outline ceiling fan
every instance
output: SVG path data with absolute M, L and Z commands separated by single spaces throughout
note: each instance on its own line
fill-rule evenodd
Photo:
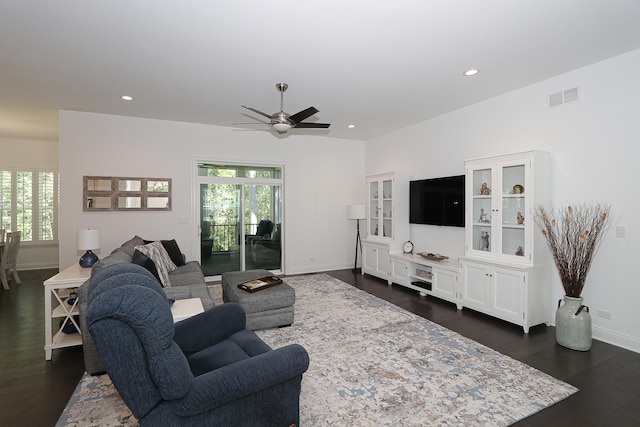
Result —
M 280 134 L 284 134 L 292 128 L 317 129 L 324 129 L 329 128 L 330 124 L 322 123 L 314 123 L 304 122 L 302 121 L 319 112 L 315 107 L 310 107 L 297 113 L 290 115 L 283 110 L 283 101 L 284 93 L 288 88 L 288 83 L 277 83 L 275 88 L 280 92 L 281 100 L 281 106 L 280 111 L 272 114 L 268 114 L 249 106 L 242 105 L 242 107 L 268 118 L 273 129 Z

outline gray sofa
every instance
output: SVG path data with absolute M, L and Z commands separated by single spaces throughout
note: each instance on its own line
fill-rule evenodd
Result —
M 80 325 L 82 334 L 85 368 L 87 372 L 92 375 L 103 373 L 104 368 L 96 350 L 95 345 L 86 325 L 86 318 L 88 295 L 89 290 L 92 286 L 92 278 L 103 269 L 112 265 L 132 262 L 135 246 L 142 245 L 148 242 L 137 235 L 123 244 L 106 257 L 101 259 L 92 267 L 91 278 L 78 289 Z M 171 286 L 162 288 L 168 299 L 175 299 L 200 298 L 204 309 L 207 310 L 213 307 L 214 303 L 210 296 L 200 264 L 196 260 L 185 263 L 169 274 Z

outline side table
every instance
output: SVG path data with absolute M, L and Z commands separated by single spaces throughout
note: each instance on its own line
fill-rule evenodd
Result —
M 82 341 L 80 328 L 74 317 L 79 314 L 78 302 L 77 298 L 71 305 L 67 303 L 68 298 L 71 292 L 75 290 L 90 278 L 92 268 L 83 268 L 75 264 L 44 281 L 45 311 L 45 360 L 51 360 L 53 349 L 73 346 L 82 345 Z M 62 330 L 67 323 L 72 323 L 79 332 L 76 334 L 65 334 Z M 57 320 L 62 319 L 61 325 Z
M 202 302 L 200 298 L 190 298 L 188 299 L 175 300 L 171 307 L 171 310 L 174 321 L 174 323 L 181 321 L 198 314 L 204 312 Z

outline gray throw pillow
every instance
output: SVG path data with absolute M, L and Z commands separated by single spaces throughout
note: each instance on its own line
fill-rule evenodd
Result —
M 160 281 L 164 287 L 170 287 L 171 284 L 168 273 L 176 269 L 177 267 L 172 261 L 170 257 L 160 241 L 156 241 L 145 245 L 139 245 L 134 248 L 139 251 L 151 259 L 154 263 L 157 269 L 160 279 Z

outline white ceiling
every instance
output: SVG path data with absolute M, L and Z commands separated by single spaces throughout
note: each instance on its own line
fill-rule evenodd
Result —
M 0 6 L 0 137 L 57 140 L 57 110 L 63 109 L 227 126 L 261 117 L 240 107 L 246 104 L 268 113 L 279 112 L 279 96 L 274 84 L 288 82 L 283 109 L 292 114 L 313 105 L 321 111 L 306 121 L 331 122 L 329 131 L 295 130 L 289 134 L 305 132 L 333 137 L 366 140 L 494 96 L 639 48 L 640 44 L 640 0 L 328 0 L 312 2 L 289 0 L 249 0 L 227 1 L 195 0 L 3 0 Z M 463 77 L 463 70 L 477 67 L 481 72 L 476 77 Z M 136 97 L 132 103 L 119 100 L 124 93 Z

